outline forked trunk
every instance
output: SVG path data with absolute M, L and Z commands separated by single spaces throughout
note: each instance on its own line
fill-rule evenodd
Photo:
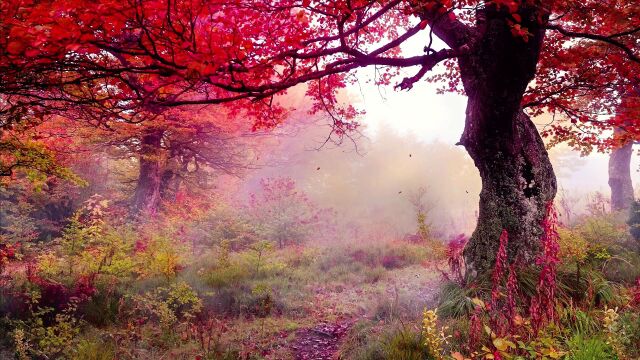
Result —
M 556 179 L 543 142 L 535 126 L 520 107 L 526 87 L 534 77 L 544 33 L 538 22 L 540 18 L 535 9 L 521 9 L 520 14 L 530 34 L 525 38 L 512 34 L 509 20 L 510 14 L 503 7 L 490 6 L 479 11 L 479 37 L 470 56 L 460 59 L 461 76 L 468 98 L 465 129 L 460 142 L 467 150 L 479 171 L 482 181 L 480 197 L 478 224 L 465 249 L 465 260 L 471 276 L 493 269 L 501 231 L 505 229 L 510 233 L 507 251 L 510 262 L 518 261 L 524 264 L 532 264 L 540 249 L 541 223 L 544 217 L 547 203 L 554 199 L 556 192 Z
M 608 181 L 611 191 L 611 207 L 613 211 L 621 211 L 629 209 L 631 203 L 634 199 L 634 191 L 632 182 L 630 165 L 633 148 L 632 150 L 633 143 L 629 141 L 620 147 L 613 149 L 609 159 L 609 181 Z M 615 133 L 618 134 L 623 130 L 616 129 Z
M 141 143 L 139 161 L 139 174 L 136 188 L 133 199 L 132 205 L 134 213 L 139 214 L 155 214 L 159 206 L 161 198 L 160 192 L 161 184 L 161 144 L 163 133 L 161 130 L 154 130 L 146 133 L 141 139 Z

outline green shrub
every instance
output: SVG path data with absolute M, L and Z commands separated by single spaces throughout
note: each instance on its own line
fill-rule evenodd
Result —
M 426 305 L 426 300 L 422 298 L 420 294 L 414 292 L 409 289 L 401 289 L 395 288 L 395 293 L 390 295 L 388 291 L 380 289 L 377 295 L 372 296 L 371 301 L 365 305 L 368 310 L 369 317 L 374 320 L 387 322 L 388 323 L 396 321 L 411 322 L 415 322 L 421 319 L 423 310 Z
M 365 283 L 375 283 L 379 281 L 384 278 L 387 272 L 388 271 L 384 268 L 379 266 L 378 267 L 372 268 L 367 268 L 363 270 L 364 280 Z
M 579 279 L 574 272 L 565 268 L 561 268 L 558 272 L 557 283 L 560 300 L 567 304 L 577 301 L 587 301 L 589 306 L 611 305 L 616 306 L 626 301 L 621 297 L 620 286 L 619 286 L 607 280 L 600 271 L 592 270 L 583 270 Z
M 221 288 L 213 295 L 204 299 L 203 303 L 204 307 L 218 314 L 221 314 L 229 316 L 236 316 L 240 314 L 241 300 L 244 293 L 250 291 L 249 287 L 244 286 L 240 287 Z
M 573 333 L 584 336 L 590 336 L 596 333 L 599 329 L 598 319 L 596 319 L 590 314 L 579 309 L 575 309 L 567 308 L 566 311 L 561 311 L 560 316 L 562 323 L 570 329 Z
M 85 339 L 78 342 L 75 351 L 75 359 L 90 360 L 112 360 L 117 358 L 114 343 L 100 339 Z
M 77 342 L 80 331 L 80 321 L 74 316 L 77 308 L 75 303 L 70 303 L 69 307 L 60 312 L 55 314 L 51 308 L 33 310 L 30 317 L 26 321 L 19 320 L 14 322 L 14 329 L 12 333 L 14 346 L 19 359 L 35 358 L 56 359 L 69 357 L 74 350 Z M 42 319 L 54 315 L 54 321 L 48 324 Z
M 242 264 L 232 263 L 225 267 L 216 267 L 214 268 L 204 275 L 205 282 L 210 286 L 218 289 L 228 287 L 235 286 L 249 278 L 250 272 L 248 268 Z
M 341 348 L 341 352 L 342 358 L 350 360 L 427 360 L 431 359 L 423 343 L 424 341 L 420 333 L 416 330 L 405 327 L 396 323 L 390 323 L 388 327 L 383 330 L 377 327 L 372 322 L 360 321 L 353 326 Z
M 358 322 L 352 327 L 342 345 L 340 352 L 344 359 L 353 360 L 385 360 L 387 359 L 378 329 L 374 327 L 372 323 L 365 320 L 363 320 Z
M 226 351 L 222 351 L 210 352 L 205 355 L 204 359 L 209 360 L 238 360 L 243 359 L 239 351 L 235 350 L 224 350 Z
M 387 338 L 383 342 L 383 352 L 385 355 L 385 359 L 412 360 L 426 360 L 432 358 L 423 343 L 424 342 L 420 333 L 416 331 L 412 331 L 405 328 L 401 328 L 397 332 L 387 335 Z
M 372 319 L 378 321 L 382 321 L 391 322 L 398 319 L 405 318 L 406 311 L 400 303 L 397 298 L 392 298 L 385 296 L 376 301 L 374 306 L 372 310 Z
M 203 303 L 198 294 L 185 282 L 172 283 L 167 287 L 159 287 L 153 290 L 140 295 L 134 295 L 129 297 L 127 304 L 122 310 L 121 315 L 124 319 L 129 320 L 135 318 L 139 318 L 158 325 L 163 332 L 173 330 L 178 324 L 191 321 L 203 310 Z
M 569 353 L 567 357 L 568 360 L 610 360 L 617 359 L 613 352 L 611 346 L 607 344 L 605 340 L 598 338 L 587 338 L 579 334 L 574 336 L 568 341 Z
M 254 286 L 249 297 L 250 301 L 247 305 L 247 312 L 252 315 L 259 317 L 267 317 L 271 312 L 273 310 L 274 302 L 272 290 L 270 287 L 261 283 Z
M 287 248 L 283 255 L 283 260 L 286 265 L 291 268 L 306 267 L 310 267 L 319 258 L 318 250 L 314 248 L 306 248 L 298 246 L 299 247 L 293 247 Z
M 203 299 L 203 307 L 217 314 L 228 316 L 235 316 L 266 317 L 272 314 L 281 314 L 285 312 L 289 314 L 306 315 L 304 304 L 298 306 L 292 302 L 300 299 L 294 295 L 292 299 L 282 299 L 280 292 L 272 288 L 270 284 L 265 282 L 261 282 L 253 284 L 247 283 L 238 286 L 218 289 L 216 292 L 208 296 Z
M 617 221 L 613 215 L 609 214 L 608 215 L 588 217 L 579 225 L 576 228 L 587 244 L 599 244 L 605 246 L 609 246 L 613 244 L 625 242 L 628 237 L 624 224 Z
M 605 277 L 610 281 L 630 284 L 634 283 L 636 279 L 640 278 L 640 254 L 634 251 L 630 251 L 621 247 L 617 247 L 609 250 L 612 256 L 604 265 L 602 271 Z
M 435 255 L 429 248 L 428 246 L 417 244 L 399 243 L 391 243 L 393 244 L 388 244 L 384 250 L 385 255 L 395 255 L 403 260 L 403 267 L 420 264 L 426 260 L 433 259 Z
M 468 317 L 463 317 L 459 318 L 450 318 L 443 321 L 443 328 L 447 329 L 446 333 L 451 335 L 444 347 L 446 352 L 460 352 L 468 347 L 470 332 L 470 322 Z
M 360 263 L 356 262 L 352 262 L 350 263 L 340 264 L 333 267 L 326 271 L 324 275 L 327 280 L 331 282 L 353 283 L 357 283 L 358 274 L 362 273 L 366 267 Z
M 319 273 L 324 273 L 333 269 L 339 266 L 350 265 L 363 262 L 344 251 L 337 251 L 331 252 L 325 251 L 318 259 L 316 263 L 317 271 Z M 369 254 L 362 251 L 363 256 Z
M 96 326 L 106 326 L 115 323 L 118 313 L 118 307 L 120 299 L 122 295 L 118 293 L 109 293 L 107 289 L 100 289 L 90 298 L 79 306 L 79 311 L 83 319 L 89 323 Z
M 629 351 L 629 356 L 632 356 L 632 358 L 640 358 L 640 314 L 632 310 L 622 313 L 619 319 L 620 325 L 628 338 L 629 344 L 627 348 Z
M 599 305 L 617 305 L 625 301 L 620 296 L 619 289 L 616 285 L 607 280 L 602 274 L 598 273 L 593 273 L 591 279 L 591 286 L 593 290 L 594 298 L 594 304 Z
M 438 315 L 443 318 L 458 318 L 470 315 L 473 311 L 475 307 L 470 296 L 470 290 L 467 289 L 453 282 L 446 282 L 441 289 L 438 307 Z

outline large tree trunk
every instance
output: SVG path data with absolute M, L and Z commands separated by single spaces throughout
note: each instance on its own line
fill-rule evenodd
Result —
M 480 198 L 478 224 L 465 250 L 466 267 L 472 276 L 490 270 L 494 265 L 501 230 L 506 229 L 510 235 L 507 251 L 510 261 L 518 261 L 524 264 L 532 264 L 540 249 L 541 223 L 545 215 L 546 206 L 556 195 L 556 179 L 544 145 L 535 126 L 520 107 L 525 89 L 534 76 L 544 32 L 535 21 L 537 15 L 521 11 L 523 22 L 532 35 L 526 40 L 512 34 L 508 21 L 509 13 L 494 6 L 489 6 L 480 13 L 479 39 L 472 52 L 468 57 L 460 59 L 461 76 L 468 98 L 465 129 L 460 142 L 468 151 L 480 173 L 482 184 Z
M 161 197 L 160 191 L 161 187 L 161 172 L 162 164 L 161 143 L 163 134 L 163 130 L 152 130 L 145 133 L 141 138 L 139 162 L 139 174 L 137 184 L 132 203 L 134 213 L 150 215 L 156 213 L 160 203 Z
M 182 180 L 181 173 L 186 173 L 186 163 L 181 166 L 177 156 L 172 156 L 167 162 L 162 172 L 160 188 L 160 196 L 163 201 L 174 202 L 178 193 Z
M 620 211 L 629 209 L 631 203 L 634 199 L 634 191 L 631 176 L 630 163 L 633 150 L 632 148 L 633 144 L 630 140 L 622 146 L 612 150 L 609 160 L 609 184 L 611 191 L 611 207 L 613 211 Z M 613 135 L 618 135 L 624 130 L 616 129 Z
M 546 205 L 553 200 L 556 193 L 556 179 L 544 145 L 535 126 L 524 112 L 519 110 L 513 117 L 513 130 L 509 135 L 490 133 L 483 131 L 473 131 L 473 126 L 467 126 L 465 144 L 479 171 L 482 181 L 482 188 L 480 198 L 478 223 L 465 251 L 467 265 L 470 270 L 482 272 L 492 268 L 498 248 L 498 240 L 503 229 L 509 232 L 508 255 L 510 261 L 518 261 L 524 264 L 532 264 L 540 250 L 539 241 L 542 234 L 541 224 L 545 215 Z M 473 124 L 477 114 L 471 112 L 468 124 Z M 483 111 L 477 108 L 472 111 Z

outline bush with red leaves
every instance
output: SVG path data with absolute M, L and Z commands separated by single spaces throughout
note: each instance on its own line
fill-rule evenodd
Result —
M 533 328 L 537 332 L 545 323 L 556 320 L 555 308 L 556 296 L 556 269 L 559 263 L 559 236 L 557 230 L 557 213 L 551 201 L 547 206 L 545 219 L 544 217 L 542 224 L 544 232 L 541 240 L 542 252 L 536 262 L 541 268 L 537 287 L 538 293 L 531 299 L 531 303 L 529 311 L 531 316 Z
M 94 280 L 94 276 L 90 275 L 85 275 L 81 276 L 77 279 L 72 287 L 41 277 L 37 272 L 33 264 L 28 264 L 26 273 L 28 282 L 37 288 L 40 294 L 38 302 L 39 307 L 46 307 L 54 309 L 54 312 L 61 311 L 67 308 L 71 301 L 82 302 L 90 299 L 96 293 L 96 289 L 93 284 Z
M 469 239 L 463 234 L 459 234 L 450 240 L 447 246 L 446 254 L 450 273 L 458 284 L 464 284 L 464 277 L 463 273 L 465 266 L 464 256 L 463 255 L 464 249 Z
M 515 264 L 509 264 L 507 257 L 508 235 L 507 230 L 503 230 L 499 240 L 499 246 L 492 275 L 492 285 L 491 298 L 487 308 L 491 311 L 490 321 L 491 327 L 500 337 L 512 330 L 517 312 L 518 284 Z M 507 279 L 504 285 L 505 274 Z
M 4 243 L 0 243 L 0 274 L 2 274 L 7 264 L 12 260 L 16 259 L 17 251 L 20 245 L 18 242 L 18 244 Z
M 633 288 L 632 293 L 632 304 L 636 306 L 640 306 L 640 279 L 639 277 L 636 281 L 636 286 Z

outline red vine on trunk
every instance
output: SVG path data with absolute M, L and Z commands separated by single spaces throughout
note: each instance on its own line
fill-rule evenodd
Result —
M 556 209 L 550 201 L 546 208 L 546 215 L 542 223 L 544 232 L 541 239 L 542 251 L 541 255 L 537 259 L 536 264 L 541 267 L 541 270 L 538 282 L 538 292 L 536 296 L 531 299 L 530 312 L 533 326 L 535 331 L 538 331 L 545 323 L 555 321 L 556 317 L 555 308 L 556 282 L 556 272 L 559 261 L 558 254 L 559 250 L 557 226 L 558 219 Z
M 499 246 L 493 271 L 492 276 L 492 281 L 491 304 L 492 309 L 496 309 L 496 306 L 500 296 L 500 290 L 499 290 L 505 271 L 507 267 L 507 257 L 508 235 L 507 231 L 503 229 L 499 241 Z

